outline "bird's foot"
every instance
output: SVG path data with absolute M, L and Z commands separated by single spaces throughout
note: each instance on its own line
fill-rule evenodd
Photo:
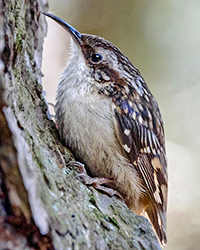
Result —
M 115 195 L 122 199 L 123 201 L 123 198 L 121 194 L 118 191 L 111 188 L 110 187 L 102 186 L 102 184 L 111 184 L 111 185 L 115 183 L 113 179 L 106 178 L 92 177 L 88 175 L 86 170 L 84 164 L 83 164 L 79 162 L 75 161 L 75 162 L 70 163 L 70 165 L 75 166 L 79 168 L 80 174 L 77 174 L 77 177 L 81 177 L 82 178 L 85 185 L 92 185 L 94 188 L 107 194 L 110 196 L 114 196 Z

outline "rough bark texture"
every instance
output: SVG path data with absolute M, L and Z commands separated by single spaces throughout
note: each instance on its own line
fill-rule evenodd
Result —
M 77 170 L 66 166 L 73 158 L 72 154 L 60 143 L 57 129 L 48 116 L 47 107 L 42 94 L 41 76 L 42 44 L 47 29 L 45 20 L 40 11 L 47 11 L 48 7 L 46 0 L 32 0 L 28 1 L 22 0 L 0 0 L 0 249 L 56 249 L 60 250 L 79 249 L 97 249 L 101 250 L 112 249 L 161 249 L 149 222 L 141 216 L 137 216 L 130 211 L 123 202 L 115 197 L 111 198 L 83 185 L 80 179 L 76 177 Z

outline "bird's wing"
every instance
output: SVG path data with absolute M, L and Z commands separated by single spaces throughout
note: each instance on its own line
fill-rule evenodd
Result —
M 139 176 L 142 178 L 146 191 L 150 198 L 150 204 L 147 208 L 146 211 L 155 229 L 162 244 L 166 244 L 166 215 L 167 193 L 167 167 L 165 149 L 164 134 L 162 118 L 156 101 L 150 93 L 145 93 L 141 96 L 136 96 L 136 93 L 133 93 L 129 85 L 129 94 L 123 94 L 120 92 L 112 97 L 112 108 L 114 115 L 115 132 L 120 143 L 127 155 L 127 157 L 133 165 L 137 171 Z

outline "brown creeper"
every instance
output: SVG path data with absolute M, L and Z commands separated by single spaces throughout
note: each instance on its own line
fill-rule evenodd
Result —
M 64 21 L 53 15 L 43 13 L 57 22 L 71 34 L 71 53 L 67 66 L 62 75 L 57 92 L 56 115 L 56 121 L 62 139 L 65 145 L 71 149 L 77 159 L 85 164 L 88 171 L 93 178 L 85 183 L 94 184 L 97 188 L 106 192 L 111 195 L 116 194 L 123 198 L 128 207 L 138 214 L 145 213 L 153 225 L 161 244 L 166 244 L 166 218 L 167 196 L 167 169 L 163 123 L 162 118 L 156 100 L 150 92 L 140 73 L 120 50 L 111 43 L 99 37 L 80 33 Z

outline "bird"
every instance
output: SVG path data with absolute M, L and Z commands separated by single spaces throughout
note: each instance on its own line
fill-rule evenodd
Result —
M 151 222 L 159 240 L 163 246 L 167 243 L 166 223 L 168 180 L 164 127 L 162 117 L 156 100 L 150 91 L 139 71 L 122 52 L 119 48 L 103 38 L 93 35 L 81 33 L 60 18 L 48 13 L 42 13 L 60 24 L 70 35 L 70 55 L 66 67 L 63 72 L 58 87 L 55 108 L 56 123 L 62 141 L 74 154 L 82 173 L 85 184 L 92 185 L 97 189 L 111 196 L 115 195 L 122 199 L 134 213 L 146 216 Z

